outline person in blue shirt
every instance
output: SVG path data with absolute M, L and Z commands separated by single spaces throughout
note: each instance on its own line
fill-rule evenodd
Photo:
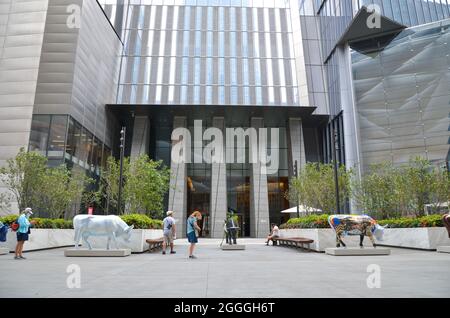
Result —
M 195 245 L 198 241 L 199 231 L 202 229 L 198 226 L 197 221 L 202 219 L 202 214 L 198 211 L 194 211 L 190 216 L 187 221 L 187 234 L 188 242 L 191 243 L 189 247 L 189 259 L 194 259 L 197 257 L 193 255 L 193 253 L 195 246 Z
M 33 213 L 31 208 L 26 208 L 21 214 L 18 219 L 19 228 L 17 230 L 17 244 L 15 250 L 15 255 L 14 259 L 27 259 L 22 255 L 24 243 L 29 239 L 29 231 L 32 224 L 34 224 L 34 221 L 29 221 L 30 217 Z

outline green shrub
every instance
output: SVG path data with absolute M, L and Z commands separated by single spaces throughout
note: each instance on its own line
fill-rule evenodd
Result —
M 138 214 L 122 215 L 121 217 L 129 226 L 134 225 L 134 228 L 139 229 L 162 229 L 162 220 L 155 220 L 145 215 Z M 73 229 L 73 224 L 72 220 L 57 219 L 41 218 L 32 218 L 29 220 L 35 221 L 33 228 L 40 229 Z M 0 219 L 1 222 L 7 225 L 9 225 L 15 221 L 18 217 L 18 215 L 9 215 L 1 218 Z
M 124 215 L 120 216 L 129 226 L 134 225 L 135 230 L 136 229 L 162 229 L 162 221 L 160 220 L 154 220 L 147 216 L 148 215 L 136 214 L 130 214 L 128 215 Z
M 329 214 L 323 214 L 321 215 L 311 215 L 298 218 L 294 218 L 290 219 L 287 223 L 281 225 L 280 228 L 284 229 L 295 228 L 329 228 L 328 219 Z
M 2 224 L 11 225 L 19 216 L 17 215 L 7 215 L 9 216 L 0 217 L 0 222 L 4 223 Z
M 414 218 L 406 218 L 408 217 L 383 220 L 380 220 L 378 223 L 383 226 L 387 226 L 389 228 L 408 228 L 431 227 L 443 227 L 442 215 L 434 214 L 436 215 L 431 215 Z
M 39 229 L 72 229 L 73 225 L 71 220 L 57 219 L 37 218 L 32 218 L 32 220 L 36 222 L 34 226 L 32 227 Z
M 421 217 L 409 218 L 405 217 L 392 219 L 378 220 L 378 224 L 385 226 L 387 225 L 388 228 L 408 228 L 431 227 L 443 227 L 442 215 L 436 214 Z M 280 228 L 285 229 L 299 229 L 303 228 L 307 229 L 318 228 L 329 228 L 328 219 L 327 213 L 322 215 L 312 215 L 299 218 L 294 218 L 290 219 L 287 223 L 281 225 Z

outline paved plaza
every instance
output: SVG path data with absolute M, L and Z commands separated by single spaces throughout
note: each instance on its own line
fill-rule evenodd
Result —
M 218 248 L 220 240 L 212 239 L 202 239 L 196 250 L 197 259 L 191 260 L 187 258 L 187 244 L 184 238 L 176 241 L 177 255 L 163 255 L 159 252 L 153 253 L 136 254 L 123 258 L 68 258 L 63 256 L 64 249 L 57 249 L 24 253 L 28 260 L 13 260 L 13 254 L 0 256 L 0 297 L 162 297 L 166 298 L 191 297 L 271 297 L 448 297 L 450 293 L 450 254 L 404 249 L 392 249 L 391 256 L 350 256 L 338 257 L 312 252 L 303 252 L 294 248 L 265 246 L 263 239 L 252 239 L 238 240 L 247 246 L 245 251 L 223 251 Z M 67 268 L 72 264 L 76 264 L 81 272 L 81 288 L 69 289 L 67 283 L 68 277 Z M 381 288 L 368 288 L 367 281 L 372 272 L 367 271 L 370 264 L 380 267 Z

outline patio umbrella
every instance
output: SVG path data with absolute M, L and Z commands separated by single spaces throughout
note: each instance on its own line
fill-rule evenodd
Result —
M 299 214 L 318 213 L 323 211 L 320 209 L 310 207 L 302 205 L 299 205 Z M 281 213 L 297 213 L 297 208 L 295 205 L 294 207 L 281 211 Z

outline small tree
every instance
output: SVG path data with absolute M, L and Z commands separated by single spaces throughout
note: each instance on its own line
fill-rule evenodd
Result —
M 291 178 L 289 190 L 286 197 L 292 202 L 296 202 L 298 197 L 298 203 L 307 207 L 318 208 L 327 213 L 336 212 L 336 203 L 334 169 L 333 164 L 311 163 L 307 163 L 299 173 L 298 178 Z M 342 204 L 350 197 L 350 179 L 352 174 L 352 170 L 347 170 L 344 166 L 340 166 L 338 170 L 338 174 L 340 202 Z
M 123 177 L 122 200 L 125 207 L 125 213 L 146 213 L 153 217 L 161 217 L 164 196 L 169 189 L 170 170 L 163 165 L 162 161 L 153 161 L 146 155 L 142 155 L 130 162 L 130 158 L 125 158 L 123 164 Z M 120 162 L 112 157 L 108 157 L 106 169 L 102 171 L 101 178 L 101 188 L 102 194 L 108 203 L 107 209 L 118 209 L 118 203 L 119 182 L 120 170 Z
M 416 157 L 410 160 L 408 164 L 395 166 L 390 162 L 385 162 L 378 164 L 371 165 L 369 171 L 360 180 L 353 183 L 354 198 L 359 207 L 365 212 L 375 215 L 379 218 L 388 218 L 413 215 L 418 216 L 423 215 L 425 204 L 430 204 L 437 209 L 442 204 L 450 201 L 450 185 L 449 172 L 445 169 L 440 168 L 431 164 L 427 159 Z
M 398 199 L 402 197 L 396 191 L 395 185 L 399 183 L 398 170 L 393 167 L 392 163 L 388 162 L 384 162 L 379 164 L 374 164 L 370 166 L 369 171 L 366 175 L 362 176 L 361 180 L 354 180 L 352 185 L 353 195 L 355 202 L 362 211 L 368 214 L 373 215 L 379 218 L 385 218 L 396 217 L 395 212 L 399 204 Z
M 435 210 L 438 210 L 441 206 L 443 204 L 450 204 L 450 172 L 446 168 L 438 167 L 434 169 L 433 178 L 434 181 L 431 186 L 430 202 Z M 447 205 L 447 208 L 450 209 L 450 207 Z
M 106 211 L 114 210 L 118 209 L 119 180 L 120 174 L 120 166 L 119 161 L 112 157 L 108 157 L 106 164 L 106 168 L 101 170 L 100 185 L 100 191 L 106 202 Z M 129 170 L 129 158 L 125 158 L 123 162 L 123 176 L 125 180 Z
M 163 165 L 162 161 L 151 161 L 147 155 L 142 155 L 131 162 L 127 175 L 125 187 L 125 199 L 127 203 L 127 213 L 145 212 L 152 217 L 159 218 L 162 216 L 163 204 L 164 195 L 165 195 L 169 187 L 170 170 Z
M 8 159 L 5 167 L 0 168 L 0 177 L 2 182 L 8 189 L 15 200 L 18 204 L 20 211 L 35 204 L 33 204 L 40 195 L 41 180 L 46 171 L 47 158 L 44 156 L 36 152 L 26 152 L 22 147 L 14 159 Z M 7 193 L 3 198 L 5 202 L 12 199 Z

